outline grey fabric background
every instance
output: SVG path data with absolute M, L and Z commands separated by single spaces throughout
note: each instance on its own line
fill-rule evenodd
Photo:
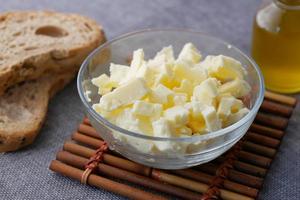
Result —
M 123 33 L 149 27 L 189 28 L 210 33 L 230 42 L 248 53 L 251 35 L 251 27 L 253 15 L 260 4 L 259 0 L 160 0 L 96 0 L 92 1 L 68 0 L 48 0 L 44 1 L 22 0 L 0 0 L 0 12 L 24 9 L 43 9 L 79 13 L 91 17 L 103 25 L 108 39 L 113 38 Z M 74 81 L 61 92 L 51 101 L 46 122 L 40 134 L 33 145 L 19 152 L 0 155 L 0 200 L 14 199 L 124 199 L 119 196 L 105 191 L 82 185 L 78 182 L 51 172 L 48 168 L 50 161 L 55 158 L 55 154 L 62 146 L 64 140 L 68 138 L 78 123 L 83 119 L 83 108 L 79 99 Z M 278 199 L 300 199 L 300 127 L 299 123 L 300 117 L 300 109 L 298 105 L 287 130 L 287 134 L 271 167 L 270 172 L 266 178 L 264 187 L 258 198 L 271 200 Z

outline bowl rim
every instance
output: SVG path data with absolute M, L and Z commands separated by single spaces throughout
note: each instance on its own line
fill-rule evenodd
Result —
M 201 141 L 210 139 L 218 137 L 226 134 L 240 127 L 251 119 L 256 114 L 262 103 L 264 98 L 264 93 L 265 89 L 264 85 L 264 81 L 262 73 L 256 62 L 244 53 L 239 49 L 233 45 L 209 34 L 204 32 L 187 29 L 165 28 L 148 28 L 123 34 L 119 36 L 107 41 L 92 51 L 87 57 L 81 65 L 77 78 L 77 88 L 80 98 L 88 113 L 98 121 L 112 129 L 126 135 L 138 138 L 143 139 L 154 141 L 163 141 L 186 142 L 190 142 Z M 255 70 L 258 75 L 259 83 L 259 93 L 257 98 L 250 112 L 237 122 L 227 127 L 207 134 L 201 135 L 196 135 L 184 137 L 157 137 L 144 135 L 142 134 L 124 129 L 110 122 L 103 117 L 94 110 L 89 104 L 84 92 L 82 84 L 83 80 L 83 74 L 93 56 L 106 47 L 113 43 L 132 36 L 139 34 L 147 33 L 148 32 L 184 32 L 196 34 L 212 39 L 227 46 L 228 46 L 239 54 L 247 60 L 253 66 Z

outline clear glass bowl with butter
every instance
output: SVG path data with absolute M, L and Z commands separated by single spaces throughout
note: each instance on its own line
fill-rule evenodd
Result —
M 110 148 L 116 151 L 129 159 L 139 163 L 157 168 L 168 169 L 179 169 L 193 166 L 210 161 L 219 156 L 229 149 L 244 136 L 255 117 L 264 97 L 264 87 L 262 74 L 255 62 L 235 47 L 227 43 L 203 33 L 186 30 L 145 30 L 125 35 L 104 44 L 91 53 L 82 65 L 78 75 L 78 89 L 80 97 L 86 110 L 87 115 L 92 124 L 104 140 L 108 143 Z M 145 60 L 152 59 L 163 47 L 167 47 L 164 51 L 168 50 L 168 46 L 172 46 L 174 51 L 174 55 L 182 54 L 181 57 L 192 58 L 185 52 L 190 52 L 189 44 L 192 44 L 200 50 L 202 59 L 209 55 L 223 55 L 233 58 L 241 63 L 246 72 L 244 79 L 250 85 L 249 90 L 246 95 L 240 98 L 248 109 L 246 113 L 236 122 L 222 128 L 215 128 L 217 123 L 212 119 L 211 115 L 207 115 L 204 122 L 209 124 L 205 127 L 205 131 L 201 131 L 197 134 L 191 133 L 190 129 L 198 129 L 191 123 L 189 127 L 184 129 L 178 126 L 182 121 L 182 110 L 178 109 L 164 110 L 164 114 L 169 119 L 158 118 L 151 129 L 151 134 L 140 133 L 138 129 L 132 128 L 131 122 L 136 119 L 130 119 L 130 115 L 124 115 L 118 119 L 123 123 L 121 127 L 107 117 L 106 112 L 99 112 L 96 106 L 107 91 L 103 87 L 101 92 L 95 85 L 95 79 L 104 74 L 110 75 L 110 68 L 111 62 L 120 65 L 129 66 L 133 55 L 133 62 L 138 63 L 139 61 L 134 58 L 139 56 L 132 53 L 138 49 L 143 49 Z M 121 103 L 140 94 L 140 82 L 131 77 L 126 81 L 131 81 L 133 85 L 123 91 L 123 96 L 113 96 L 117 99 L 111 99 L 103 104 L 107 107 L 113 109 L 116 104 Z M 145 105 L 140 103 L 146 99 L 139 99 L 138 103 L 123 105 L 126 110 L 135 106 L 135 114 L 145 115 L 149 110 L 145 110 Z M 155 103 L 162 101 L 167 91 L 161 89 Z M 173 119 L 174 129 L 168 129 L 162 122 Z M 115 75 L 116 80 L 122 78 L 122 70 Z M 208 101 L 206 96 L 211 94 L 205 92 L 199 97 Z M 165 83 L 166 79 L 163 75 L 157 82 Z M 180 83 L 174 84 L 177 89 L 184 89 Z M 181 53 L 182 49 L 186 44 L 188 51 Z M 182 101 L 181 97 L 176 100 L 179 105 Z M 221 71 L 220 76 L 226 75 L 226 71 Z M 98 81 L 106 80 L 106 77 L 101 77 Z M 231 92 L 241 92 L 237 89 Z M 171 130 L 176 130 L 177 132 L 173 134 Z M 209 113 L 209 109 L 202 112 Z M 196 55 L 195 60 L 200 59 Z M 124 97 L 124 93 L 129 95 Z M 218 106 L 221 104 L 218 100 Z M 202 91 L 203 87 L 198 90 Z M 174 100 L 172 104 L 176 104 Z M 226 108 L 226 100 L 224 104 Z

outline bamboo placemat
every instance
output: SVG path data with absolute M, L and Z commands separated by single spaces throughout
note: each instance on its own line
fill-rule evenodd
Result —
M 163 170 L 147 167 L 129 160 L 121 156 L 116 153 L 106 149 L 106 144 L 96 132 L 96 130 L 90 125 L 89 121 L 86 117 L 78 128 L 76 132 L 72 134 L 71 140 L 65 142 L 62 150 L 57 153 L 56 160 L 51 161 L 50 168 L 51 170 L 94 186 L 134 199 L 153 199 L 157 200 L 162 199 L 169 199 L 164 195 L 157 195 L 161 192 L 180 199 L 200 199 L 204 200 L 209 199 L 246 200 L 256 199 L 260 190 L 263 185 L 264 178 L 276 153 L 284 134 L 290 117 L 296 104 L 296 99 L 294 98 L 269 92 L 265 92 L 265 99 L 255 120 L 248 132 L 231 150 L 211 162 L 188 169 L 178 170 Z M 147 192 L 133 186 L 134 184 L 150 188 Z M 86 173 L 91 166 L 97 168 L 90 175 Z M 124 181 L 121 183 L 115 179 Z M 152 190 L 157 192 L 152 193 Z

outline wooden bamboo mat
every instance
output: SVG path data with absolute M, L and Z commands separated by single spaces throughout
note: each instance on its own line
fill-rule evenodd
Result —
M 93 161 L 97 160 L 98 163 L 93 163 L 97 169 L 90 174 L 85 181 L 90 185 L 100 188 L 134 199 L 167 199 L 175 197 L 179 199 L 200 199 L 204 200 L 209 199 L 246 200 L 256 199 L 260 190 L 263 185 L 264 178 L 278 149 L 285 132 L 290 117 L 296 104 L 296 99 L 291 97 L 280 95 L 274 93 L 266 92 L 265 99 L 255 120 L 248 132 L 233 148 L 226 153 L 211 162 L 187 169 L 179 170 L 163 170 L 151 168 L 131 161 L 110 150 L 104 151 L 105 143 L 96 132 L 96 130 L 90 125 L 89 120 L 85 118 L 78 128 L 76 132 L 72 134 L 71 140 L 65 142 L 62 150 L 57 153 L 56 160 L 51 161 L 50 168 L 51 170 L 80 181 L 83 181 L 82 177 L 86 176 L 85 171 L 86 164 L 93 158 Z M 148 188 L 147 192 L 132 185 L 139 185 Z M 121 183 L 115 179 L 124 181 Z M 163 193 L 168 195 L 158 195 Z M 153 190 L 157 192 L 148 192 Z M 95 157 L 96 152 L 98 156 Z

